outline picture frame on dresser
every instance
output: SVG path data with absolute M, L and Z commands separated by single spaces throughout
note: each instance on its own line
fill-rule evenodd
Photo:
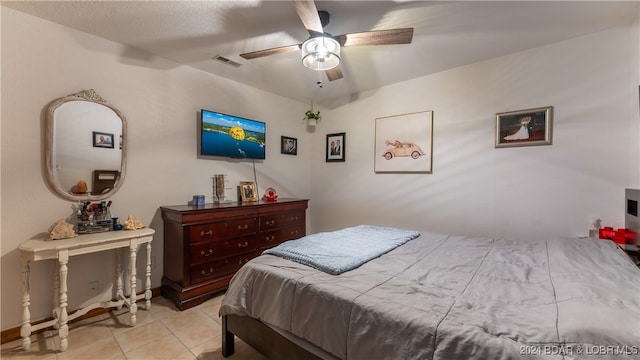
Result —
M 240 189 L 241 201 L 244 202 L 253 202 L 258 201 L 257 189 L 256 184 L 255 182 L 247 181 L 241 181 L 240 184 Z

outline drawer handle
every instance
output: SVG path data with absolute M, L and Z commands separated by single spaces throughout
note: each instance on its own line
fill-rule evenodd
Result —
M 201 269 L 201 276 L 209 276 L 213 274 L 214 270 L 215 269 L 211 268 L 207 271 L 203 269 L 202 271 Z
M 238 230 L 245 230 L 249 228 L 248 224 L 244 224 L 242 225 L 238 225 Z
M 238 243 L 238 247 L 243 248 L 248 246 L 249 245 L 248 241 L 243 242 L 245 243 Z
M 210 248 L 206 254 L 203 249 L 202 251 L 201 249 L 201 256 L 207 257 L 213 254 L 213 250 Z
M 268 242 L 271 242 L 275 240 L 275 236 L 273 235 L 272 236 L 268 236 L 264 239 Z
M 291 231 L 291 235 L 298 235 L 298 231 L 297 230 L 295 231 Z
M 207 237 L 213 235 L 213 231 L 212 230 L 208 230 L 207 232 L 202 231 L 200 232 L 200 236 L 205 237 Z
M 298 220 L 298 216 L 293 216 L 289 219 L 292 221 L 297 221 Z
M 248 259 L 240 259 L 238 263 L 240 265 L 242 265 L 248 262 Z
M 275 224 L 275 220 L 269 220 L 271 221 L 267 221 L 264 223 L 268 226 L 273 226 Z

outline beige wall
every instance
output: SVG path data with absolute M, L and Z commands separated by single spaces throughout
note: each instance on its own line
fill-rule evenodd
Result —
M 314 152 L 312 175 L 312 197 L 313 231 L 325 230 L 363 223 L 399 226 L 454 234 L 536 239 L 554 236 L 585 236 L 594 218 L 601 218 L 605 226 L 624 227 L 624 188 L 640 186 L 640 168 L 638 98 L 638 28 L 637 23 L 419 78 L 360 95 L 358 100 L 324 116 L 323 130 L 329 133 L 346 131 L 347 164 L 326 163 Z M 427 110 L 434 111 L 433 174 L 374 174 L 374 158 L 375 118 Z M 495 113 L 554 106 L 552 146 L 495 148 Z M 324 139 L 314 138 L 317 148 L 324 146 Z
M 114 215 L 125 218 L 131 213 L 158 232 L 152 248 L 154 256 L 153 287 L 159 287 L 162 274 L 162 224 L 158 206 L 184 204 L 195 194 L 206 194 L 210 203 L 212 194 L 212 175 L 228 174 L 229 193 L 235 197 L 235 186 L 240 180 L 253 180 L 253 165 L 250 161 L 197 159 L 197 125 L 199 109 L 206 108 L 267 122 L 267 158 L 255 164 L 260 193 L 268 187 L 274 187 L 281 196 L 308 198 L 310 194 L 310 136 L 301 120 L 308 105 L 283 98 L 159 58 L 49 22 L 2 7 L 2 141 L 2 202 L 1 257 L 2 329 L 18 326 L 21 320 L 20 263 L 17 247 L 21 242 L 46 231 L 53 222 L 71 215 L 71 203 L 57 197 L 46 186 L 43 175 L 43 111 L 50 101 L 91 87 L 126 116 L 128 124 L 128 164 L 125 182 L 117 194 L 110 198 Z M 97 280 L 106 297 L 110 294 L 109 280 L 114 272 L 114 253 L 74 257 L 69 264 L 70 310 L 86 300 L 88 282 Z M 37 320 L 50 316 L 53 262 L 35 263 L 32 270 L 32 317 Z M 280 155 L 280 135 L 299 138 L 298 156 Z

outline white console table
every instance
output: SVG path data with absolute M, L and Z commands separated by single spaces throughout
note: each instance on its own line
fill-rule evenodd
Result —
M 21 334 L 23 341 L 22 346 L 24 350 L 29 350 L 31 345 L 30 334 L 34 331 L 52 326 L 57 329 L 60 340 L 60 351 L 66 351 L 68 346 L 68 322 L 87 313 L 91 310 L 100 307 L 104 308 L 115 307 L 120 308 L 124 305 L 128 307 L 131 316 L 130 325 L 135 327 L 137 307 L 136 301 L 145 298 L 145 309 L 150 309 L 151 303 L 151 244 L 155 230 L 147 228 L 132 230 L 113 231 L 93 234 L 81 235 L 74 238 L 48 241 L 43 238 L 30 239 L 19 246 L 22 258 L 23 292 L 22 304 L 23 308 Z M 92 304 L 69 315 L 67 313 L 68 298 L 67 293 L 67 283 L 68 263 L 71 256 L 100 252 L 117 248 L 117 256 L 116 279 L 116 294 L 114 300 Z M 30 296 L 29 279 L 31 262 L 50 259 L 57 259 L 59 270 L 55 278 L 53 319 L 36 325 L 31 325 L 30 312 Z M 136 262 L 137 250 L 140 244 L 146 244 L 146 281 L 144 294 L 136 295 Z M 121 248 L 128 248 L 130 257 L 129 264 L 130 286 L 129 291 L 129 298 L 125 297 L 123 290 L 123 273 L 121 263 Z

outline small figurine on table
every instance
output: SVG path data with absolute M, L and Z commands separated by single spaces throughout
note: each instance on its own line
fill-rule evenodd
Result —
M 278 196 L 274 188 L 268 188 L 265 192 L 263 199 L 268 202 L 273 202 L 277 201 Z

